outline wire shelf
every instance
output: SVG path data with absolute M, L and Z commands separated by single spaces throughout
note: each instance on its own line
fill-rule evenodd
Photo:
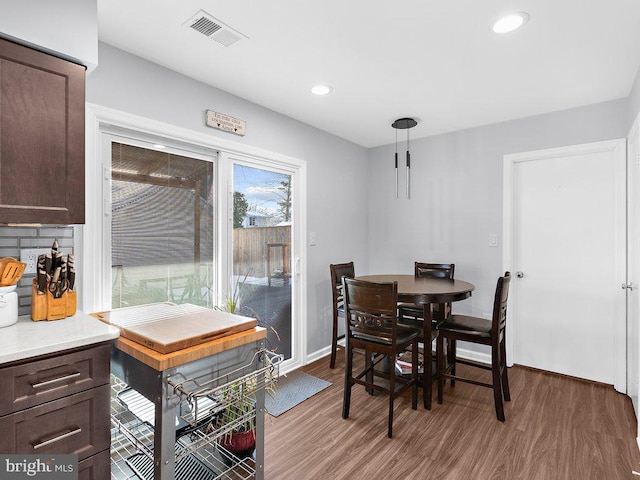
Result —
M 192 426 L 202 425 L 203 417 L 211 417 L 211 411 L 204 406 L 204 402 L 209 402 L 213 399 L 217 406 L 216 412 L 224 412 L 235 411 L 238 417 L 243 417 L 246 410 L 251 410 L 254 406 L 256 392 L 261 389 L 270 390 L 278 380 L 280 363 L 284 360 L 283 354 L 276 354 L 267 350 L 259 350 L 249 363 L 216 378 L 200 381 L 201 377 L 192 377 L 186 378 L 180 373 L 175 373 L 174 378 L 168 379 L 168 384 L 173 387 L 173 393 L 181 399 L 179 411 L 180 418 Z M 264 366 L 256 370 L 256 361 L 260 357 L 264 362 Z M 224 420 L 235 422 L 235 416 Z
M 168 382 L 179 401 L 177 415 L 188 426 L 179 428 L 177 419 L 175 469 L 176 479 L 191 479 L 196 471 L 200 479 L 210 478 L 206 472 L 212 472 L 211 478 L 238 480 L 256 478 L 255 462 L 252 457 L 240 459 L 218 444 L 218 439 L 245 425 L 255 425 L 256 413 L 256 393 L 261 389 L 269 389 L 278 381 L 280 364 L 284 356 L 260 349 L 250 362 L 214 379 L 199 377 L 187 378 L 177 372 Z M 153 478 L 153 460 L 154 430 L 153 403 L 112 375 L 111 380 L 111 460 L 111 479 Z

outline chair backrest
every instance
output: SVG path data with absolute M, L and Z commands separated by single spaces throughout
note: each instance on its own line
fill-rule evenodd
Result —
M 334 314 L 337 314 L 338 310 L 343 308 L 343 292 L 342 277 L 353 278 L 355 277 L 355 270 L 353 261 L 348 263 L 336 264 L 331 264 L 330 269 L 332 290 L 333 306 Z
M 453 280 L 454 276 L 455 264 L 443 264 L 429 263 L 415 262 L 414 267 L 414 273 L 416 277 L 424 276 L 436 278 L 441 278 Z
M 397 288 L 397 282 L 377 283 L 358 280 L 345 277 L 343 279 L 348 341 L 354 337 L 361 339 L 395 344 L 396 338 L 398 293 Z
M 504 333 L 506 325 L 507 304 L 510 281 L 511 281 L 511 274 L 507 271 L 504 275 L 498 279 L 496 288 L 492 321 L 492 335 L 500 341 Z

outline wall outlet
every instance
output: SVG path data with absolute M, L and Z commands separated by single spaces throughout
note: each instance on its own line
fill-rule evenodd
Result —
M 23 249 L 20 250 L 20 261 L 26 263 L 24 274 L 36 274 L 36 270 L 37 260 L 39 255 L 49 253 L 51 252 L 51 248 L 45 248 Z M 59 248 L 58 250 L 64 254 L 65 256 L 72 252 L 72 249 L 66 248 Z

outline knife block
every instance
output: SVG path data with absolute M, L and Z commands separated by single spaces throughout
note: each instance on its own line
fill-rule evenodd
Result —
M 76 291 L 65 291 L 60 298 L 54 298 L 47 285 L 44 293 L 38 291 L 37 286 L 37 279 L 33 279 L 32 286 L 31 319 L 35 321 L 45 320 L 49 321 L 62 319 L 75 314 L 77 301 Z

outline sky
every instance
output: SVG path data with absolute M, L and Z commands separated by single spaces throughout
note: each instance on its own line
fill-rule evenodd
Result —
M 243 165 L 234 164 L 234 190 L 244 194 L 248 203 L 252 207 L 257 206 L 260 212 L 278 215 L 278 207 L 277 203 L 281 198 L 281 193 L 277 187 L 280 186 L 280 182 L 289 179 L 289 175 L 262 169 L 255 168 Z

